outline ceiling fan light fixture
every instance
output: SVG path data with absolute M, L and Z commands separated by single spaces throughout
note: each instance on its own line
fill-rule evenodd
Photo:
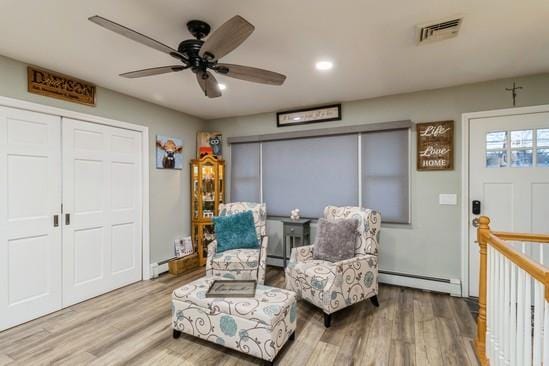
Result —
M 226 90 L 227 86 L 226 85 L 222 83 L 218 83 L 218 87 L 220 91 L 221 89 L 221 91 Z
M 325 60 L 321 60 L 323 61 L 318 61 L 315 65 L 316 69 L 320 71 L 324 71 L 331 70 L 333 67 L 333 62 Z

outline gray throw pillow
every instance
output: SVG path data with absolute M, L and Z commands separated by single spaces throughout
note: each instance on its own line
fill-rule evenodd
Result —
M 358 235 L 357 228 L 359 223 L 357 219 L 344 219 L 328 220 L 322 218 L 318 220 L 315 240 L 313 250 L 313 259 L 323 260 L 333 262 L 337 262 L 354 257 L 356 240 Z

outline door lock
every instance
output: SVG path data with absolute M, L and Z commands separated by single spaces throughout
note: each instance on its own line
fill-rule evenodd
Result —
M 65 215 L 65 225 L 70 225 L 70 214 L 68 213 L 66 214 Z
M 54 227 L 58 227 L 59 225 L 59 214 L 58 216 L 57 214 L 53 216 L 53 225 Z
M 472 226 L 476 228 L 480 227 L 479 226 L 479 218 L 474 218 L 472 221 Z

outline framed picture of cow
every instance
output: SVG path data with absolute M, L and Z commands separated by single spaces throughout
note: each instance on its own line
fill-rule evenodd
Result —
M 183 165 L 183 144 L 182 140 L 177 138 L 171 137 L 167 137 L 158 135 L 156 139 L 156 165 L 157 169 L 182 169 Z

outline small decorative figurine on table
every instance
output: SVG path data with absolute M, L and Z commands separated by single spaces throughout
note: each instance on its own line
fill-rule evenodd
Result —
M 299 220 L 300 218 L 300 210 L 298 208 L 294 208 L 296 209 L 291 210 L 291 213 L 290 218 L 293 220 Z

